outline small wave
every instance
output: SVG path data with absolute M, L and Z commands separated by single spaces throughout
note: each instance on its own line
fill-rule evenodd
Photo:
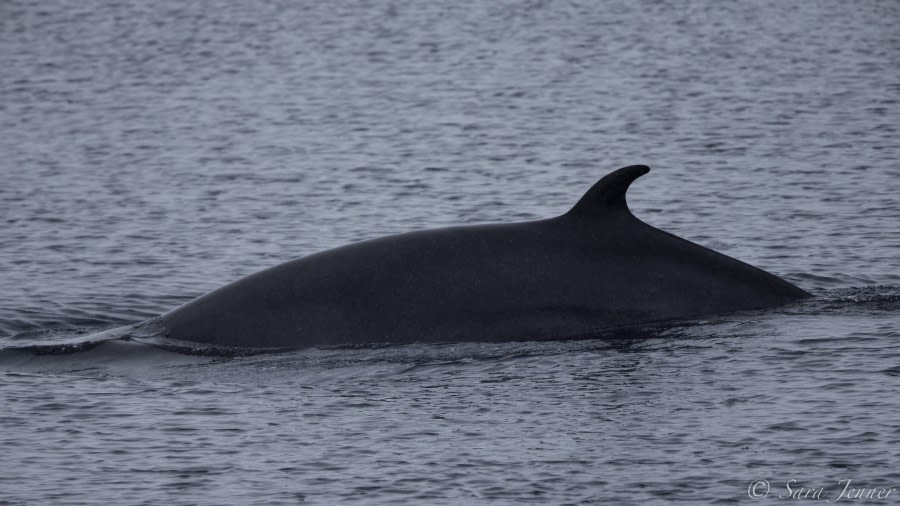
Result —
M 74 353 L 78 353 L 89 350 L 107 341 L 127 339 L 135 329 L 136 325 L 129 325 L 124 327 L 118 327 L 93 334 L 81 335 L 60 340 L 48 339 L 32 340 L 22 344 L 11 344 L 0 348 L 0 350 L 26 351 L 36 355 L 68 355 Z
M 85 352 L 109 341 L 132 341 L 177 354 L 217 357 L 237 357 L 286 352 L 297 348 L 266 348 L 234 347 L 204 343 L 180 341 L 166 337 L 166 332 L 159 317 L 143 322 L 92 333 L 88 333 L 84 330 L 61 329 L 36 333 L 32 335 L 19 337 L 5 346 L 0 347 L 0 351 L 4 350 L 30 353 L 34 355 L 65 355 Z
M 0 369 L 9 371 L 44 374 L 67 374 L 97 376 L 138 376 L 147 377 L 158 376 L 172 367 L 205 363 L 213 359 L 174 353 L 129 339 L 113 339 L 97 341 L 86 341 L 82 344 L 68 343 L 61 346 L 55 345 L 40 345 L 0 348 Z

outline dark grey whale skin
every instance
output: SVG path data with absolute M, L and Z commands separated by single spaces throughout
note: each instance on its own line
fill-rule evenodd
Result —
M 631 215 L 624 194 L 631 183 L 650 169 L 641 165 L 621 168 L 597 182 L 570 212 L 556 218 L 520 223 L 453 227 L 413 232 L 363 241 L 293 260 L 248 276 L 196 299 L 160 317 L 168 338 L 237 347 L 298 347 L 353 344 L 546 339 L 578 336 L 613 327 L 782 305 L 809 296 L 807 292 L 769 273 L 650 226 Z

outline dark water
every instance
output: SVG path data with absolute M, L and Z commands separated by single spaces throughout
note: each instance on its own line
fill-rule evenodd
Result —
M 170 352 L 137 342 L 110 342 L 80 353 L 49 355 L 3 350 L 0 359 L 0 504 L 294 504 L 299 502 L 385 504 L 746 503 L 752 480 L 769 480 L 772 492 L 762 503 L 783 503 L 786 483 L 826 489 L 837 500 L 844 479 L 859 487 L 898 489 L 886 499 L 853 502 L 897 503 L 900 492 L 900 138 L 900 3 L 888 1 L 770 2 L 98 2 L 0 2 L 0 347 L 59 342 L 155 316 L 228 281 L 285 260 L 360 239 L 452 224 L 519 221 L 562 214 L 601 176 L 625 164 L 646 163 L 654 169 L 628 193 L 635 215 L 656 226 L 778 274 L 814 293 L 815 299 L 777 310 L 722 316 L 592 340 L 535 343 L 418 345 L 364 349 L 313 349 L 288 354 L 219 358 Z

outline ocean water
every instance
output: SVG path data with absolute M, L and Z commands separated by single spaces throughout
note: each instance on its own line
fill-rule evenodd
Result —
M 784 503 L 793 492 L 797 503 L 897 504 L 900 494 L 900 95 L 900 3 L 890 1 L 822 2 L 431 1 L 81 2 L 9 0 L 0 7 L 0 504 L 671 504 Z M 424 344 L 345 349 L 318 348 L 253 356 L 192 355 L 133 341 L 113 341 L 76 353 L 50 353 L 56 344 L 153 317 L 237 278 L 290 259 L 359 240 L 428 227 L 548 218 L 566 212 L 596 180 L 615 168 L 641 162 L 653 170 L 629 190 L 629 205 L 639 219 L 777 274 L 813 293 L 815 298 L 777 309 L 716 316 L 578 341 Z M 892 491 L 887 497 L 848 497 L 845 488 Z

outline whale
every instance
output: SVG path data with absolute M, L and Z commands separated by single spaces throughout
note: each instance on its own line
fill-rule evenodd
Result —
M 526 222 L 461 226 L 415 231 L 357 242 L 292 260 L 234 281 L 158 317 L 165 336 L 173 340 L 243 348 L 298 348 L 314 346 L 396 344 L 431 342 L 545 340 L 588 336 L 610 329 L 784 305 L 810 296 L 806 291 L 772 274 L 646 224 L 631 214 L 625 196 L 632 182 L 651 170 L 645 165 L 634 165 L 617 170 L 598 180 L 568 212 L 557 217 Z

